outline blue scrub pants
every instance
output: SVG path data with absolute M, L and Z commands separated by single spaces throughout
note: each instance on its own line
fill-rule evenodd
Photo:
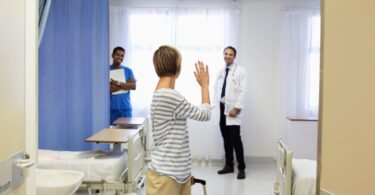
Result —
M 132 117 L 132 110 L 111 110 L 110 113 L 110 124 L 112 124 L 117 118 L 122 117 Z

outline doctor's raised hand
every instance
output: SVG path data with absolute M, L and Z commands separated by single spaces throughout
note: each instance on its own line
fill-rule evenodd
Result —
M 209 75 L 208 66 L 206 65 L 201 61 L 197 61 L 195 64 L 195 68 L 196 70 L 194 73 L 196 79 L 198 83 L 201 87 L 202 99 L 202 104 L 210 104 L 209 91 Z

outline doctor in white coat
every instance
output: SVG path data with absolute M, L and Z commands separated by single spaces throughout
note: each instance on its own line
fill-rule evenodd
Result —
M 234 62 L 237 52 L 234 47 L 229 46 L 224 49 L 224 55 L 225 67 L 218 73 L 215 85 L 214 99 L 215 107 L 220 109 L 220 124 L 220 128 L 224 143 L 225 155 L 225 165 L 223 169 L 218 171 L 218 174 L 234 173 L 233 153 L 233 149 L 235 152 L 238 165 L 238 170 L 237 179 L 242 179 L 246 178 L 243 146 L 240 134 L 241 117 L 244 106 L 245 93 L 246 91 L 247 75 L 246 70 Z

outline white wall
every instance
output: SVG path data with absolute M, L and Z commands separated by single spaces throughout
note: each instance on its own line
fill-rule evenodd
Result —
M 0 161 L 6 160 L 18 153 L 23 151 L 31 155 L 31 160 L 35 161 L 37 123 L 36 116 L 36 101 L 37 93 L 36 89 L 37 45 L 37 10 L 38 4 L 36 0 L 25 1 L 23 0 L 15 0 L 11 1 L 0 1 L 0 24 L 1 28 L 0 35 L 0 90 L 2 93 L 0 96 Z M 10 194 L 19 195 L 27 194 L 30 195 L 35 195 L 35 176 L 34 167 L 28 169 L 25 175 L 26 181 L 20 187 L 12 186 L 13 190 Z M 7 178 L 0 173 L 0 179 L 2 183 Z
M 244 147 L 245 156 L 259 156 L 268 157 L 274 155 L 277 132 L 277 116 L 278 87 L 277 83 L 279 74 L 280 54 L 281 30 L 281 12 L 282 4 L 276 0 L 271 0 L 267 1 L 245 1 L 241 2 L 241 18 L 240 41 L 240 48 L 238 48 L 238 62 L 241 66 L 245 67 L 248 73 L 248 88 L 246 102 L 246 109 L 244 113 L 245 120 L 241 130 Z
M 285 8 L 298 8 L 319 7 L 319 0 L 291 0 L 287 1 L 275 0 L 240 0 L 241 16 L 240 43 L 238 60 L 239 64 L 245 67 L 248 73 L 248 88 L 246 102 L 247 102 L 244 123 L 241 130 L 244 147 L 245 156 L 256 157 L 273 157 L 276 153 L 276 137 L 280 136 L 285 137 L 286 133 L 281 133 L 282 125 L 286 121 L 285 117 L 280 118 L 280 109 L 281 105 L 280 98 L 280 78 L 281 56 L 282 10 Z M 302 156 L 308 156 L 315 159 L 316 145 L 307 149 L 296 152 Z M 300 132 L 292 135 L 293 129 L 287 133 L 296 140 L 303 140 L 307 137 L 311 143 L 312 138 Z M 314 129 L 317 125 L 306 123 L 300 123 L 296 126 L 303 129 Z M 292 142 L 293 146 L 300 142 Z M 309 132 L 314 134 L 315 132 Z
M 318 130 L 318 121 L 291 121 L 287 120 L 286 124 L 286 128 L 282 134 L 283 139 L 284 138 L 285 143 L 287 143 L 289 149 L 293 151 L 293 158 L 317 160 L 317 152 Z

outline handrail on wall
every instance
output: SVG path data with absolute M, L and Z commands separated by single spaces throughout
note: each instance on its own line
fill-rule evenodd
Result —
M 318 120 L 317 118 L 309 117 L 299 117 L 287 116 L 286 118 L 290 121 L 305 121 L 307 122 L 312 121 L 310 122 L 318 121 Z

